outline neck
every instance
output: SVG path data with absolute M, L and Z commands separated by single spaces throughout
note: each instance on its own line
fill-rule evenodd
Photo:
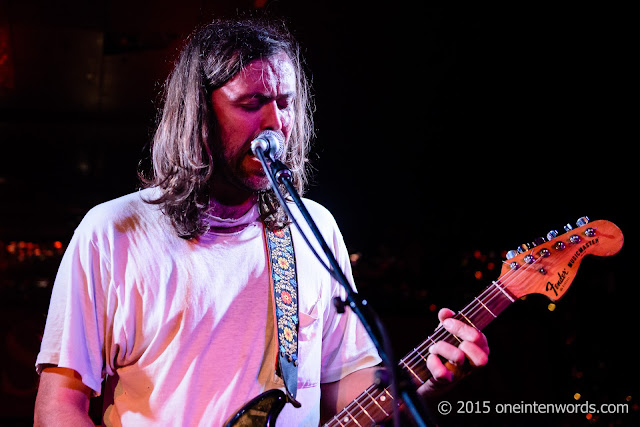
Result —
M 210 185 L 210 200 L 208 213 L 222 219 L 237 219 L 241 217 L 249 211 L 254 206 L 258 199 L 257 194 L 251 191 L 231 185 L 227 184 L 220 180 L 212 179 Z
M 208 212 L 209 213 L 214 216 L 223 219 L 237 219 L 241 217 L 249 211 L 253 207 L 257 200 L 257 197 L 251 197 L 239 203 L 228 204 L 212 197 L 210 201 L 210 206 Z
M 248 223 L 243 222 L 239 223 L 240 219 L 251 210 L 253 206 L 257 203 L 258 197 L 254 192 L 235 186 L 230 185 L 224 181 L 212 179 L 211 183 L 209 205 L 207 212 L 210 221 L 209 230 L 215 233 L 233 233 L 241 230 L 247 227 Z

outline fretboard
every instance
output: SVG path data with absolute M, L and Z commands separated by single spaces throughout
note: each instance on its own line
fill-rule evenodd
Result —
M 398 404 L 388 388 L 381 388 L 374 384 L 368 387 L 363 393 L 325 424 L 326 427 L 349 426 L 370 426 L 375 425 L 391 417 L 394 404 Z M 469 304 L 455 315 L 454 318 L 463 321 L 479 330 L 483 329 L 516 299 L 496 280 Z M 456 346 L 460 344 L 461 339 L 445 330 L 441 325 L 429 337 L 400 360 L 399 366 L 407 371 L 418 387 L 431 378 L 431 373 L 427 368 L 426 362 L 430 347 L 439 341 L 445 341 Z

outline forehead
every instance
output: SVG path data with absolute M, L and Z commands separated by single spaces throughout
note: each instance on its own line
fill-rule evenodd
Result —
M 248 64 L 235 76 L 225 84 L 222 88 L 226 89 L 235 93 L 244 92 L 254 92 L 268 95 L 272 95 L 295 92 L 296 83 L 295 70 L 291 61 L 286 53 L 278 53 L 278 54 L 265 58 L 253 60 Z

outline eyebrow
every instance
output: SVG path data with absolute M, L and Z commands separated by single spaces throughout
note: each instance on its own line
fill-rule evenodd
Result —
M 295 92 L 289 92 L 283 93 L 277 96 L 273 96 L 258 92 L 251 92 L 253 93 L 248 93 L 240 96 L 233 101 L 237 102 L 241 102 L 253 99 L 257 99 L 261 101 L 266 101 L 274 99 L 291 98 L 295 98 Z

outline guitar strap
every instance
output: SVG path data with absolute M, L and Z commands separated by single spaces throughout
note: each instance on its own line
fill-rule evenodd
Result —
M 277 371 L 284 381 L 286 394 L 290 402 L 297 408 L 301 404 L 295 400 L 297 391 L 298 339 L 299 316 L 298 311 L 298 292 L 295 256 L 289 225 L 279 230 L 273 231 L 264 227 L 267 250 L 270 263 L 270 280 L 273 286 L 278 344 Z

